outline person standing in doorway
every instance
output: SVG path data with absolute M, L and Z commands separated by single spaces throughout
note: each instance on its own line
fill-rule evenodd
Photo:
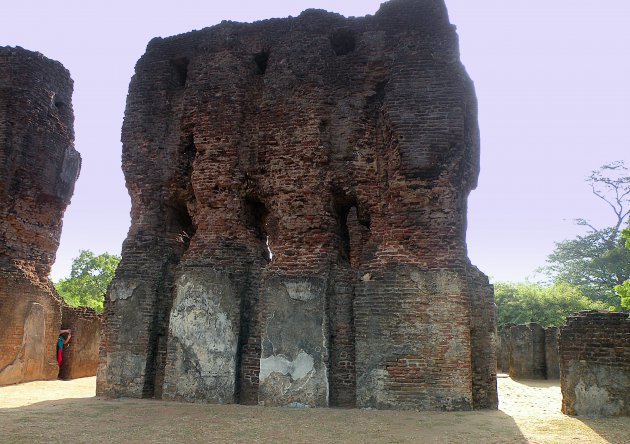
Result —
M 71 329 L 62 329 L 61 331 L 60 329 L 60 334 L 57 341 L 57 358 L 58 366 L 60 366 L 62 361 L 63 349 L 64 345 L 66 345 L 69 341 L 71 337 Z M 68 335 L 64 337 L 64 334 Z

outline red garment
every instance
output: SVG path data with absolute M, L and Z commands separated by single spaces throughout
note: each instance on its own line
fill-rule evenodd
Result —
M 62 361 L 62 349 L 58 348 L 57 351 L 57 360 L 59 367 Z

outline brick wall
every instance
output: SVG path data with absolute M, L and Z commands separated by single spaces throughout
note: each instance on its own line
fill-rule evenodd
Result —
M 93 309 L 85 307 L 70 307 L 65 304 L 62 308 L 62 329 L 71 329 L 72 334 L 70 340 L 63 350 L 63 358 L 59 373 L 60 379 L 73 379 L 90 376 L 95 376 L 98 364 L 98 355 L 100 340 L 101 316 L 96 313 Z
M 474 88 L 458 58 L 458 41 L 442 0 L 386 2 L 374 16 L 352 18 L 308 9 L 298 17 L 246 24 L 227 22 L 202 30 L 150 42 L 131 82 L 123 130 L 123 167 L 132 202 L 132 223 L 115 280 L 107 293 L 97 391 L 102 395 L 278 405 L 297 402 L 315 406 L 329 405 L 398 408 L 461 409 L 496 407 L 496 374 L 493 293 L 486 277 L 468 263 L 465 241 L 466 199 L 478 179 L 479 143 Z
M 581 416 L 630 416 L 630 320 L 627 313 L 592 312 L 581 312 L 567 319 L 567 325 L 560 329 L 559 344 L 561 388 L 563 397 L 562 410 L 565 414 Z
M 55 354 L 55 345 L 61 320 L 61 304 L 47 278 L 58 247 L 63 213 L 70 200 L 80 168 L 80 156 L 74 149 L 73 116 L 71 100 L 72 81 L 68 72 L 60 63 L 47 59 L 43 55 L 20 48 L 0 47 L 0 323 L 3 333 L 3 348 L 0 354 L 0 385 L 39 379 L 55 379 L 58 371 Z

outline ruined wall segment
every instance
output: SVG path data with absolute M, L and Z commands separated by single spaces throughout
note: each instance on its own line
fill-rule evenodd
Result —
M 70 201 L 79 172 L 81 159 L 74 147 L 73 116 L 71 100 L 73 84 L 68 72 L 60 63 L 47 59 L 43 55 L 20 48 L 0 47 L 0 323 L 3 333 L 3 346 L 0 356 L 0 385 L 39 379 L 55 379 L 58 371 L 55 355 L 55 344 L 61 322 L 61 303 L 48 279 L 60 238 L 63 212 Z
M 349 18 L 319 10 L 307 10 L 298 17 L 245 24 L 228 22 L 200 31 L 151 41 L 131 81 L 123 130 L 123 167 L 132 201 L 132 226 L 123 247 L 121 264 L 105 301 L 104 335 L 97 384 L 97 393 L 107 396 L 153 396 L 168 399 L 252 404 L 441 409 L 496 408 L 496 372 L 493 293 L 486 277 L 467 261 L 465 239 L 467 194 L 477 185 L 479 151 L 474 88 L 459 60 L 457 37 L 442 0 L 396 0 L 385 3 L 373 17 Z
M 65 305 L 62 308 L 62 329 L 71 329 L 72 333 L 70 340 L 63 351 L 63 359 L 59 371 L 59 378 L 66 380 L 97 375 L 96 374 L 98 363 L 100 340 L 101 317 L 94 309 L 87 307 L 72 307 Z
M 593 417 L 602 416 L 630 416 L 630 319 L 627 313 L 595 312 L 584 312 L 568 317 L 566 326 L 560 328 L 559 336 L 560 374 L 562 397 L 562 412 L 569 415 Z
M 549 327 L 545 329 L 545 357 L 546 379 L 554 379 L 556 380 L 560 378 L 559 356 L 558 343 L 558 339 L 559 327 Z
M 546 379 L 545 329 L 537 323 L 527 323 L 510 327 L 509 366 L 509 377 L 516 379 Z

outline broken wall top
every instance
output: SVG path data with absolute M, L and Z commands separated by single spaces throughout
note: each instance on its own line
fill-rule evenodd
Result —
M 479 147 L 474 88 L 459 60 L 457 36 L 441 0 L 398 0 L 385 3 L 373 17 L 349 18 L 319 10 L 308 10 L 295 18 L 265 20 L 250 24 L 227 22 L 206 29 L 150 42 L 131 82 L 123 128 L 123 167 L 132 201 L 132 237 L 149 232 L 179 232 L 192 240 L 186 258 L 195 260 L 214 251 L 213 263 L 232 260 L 217 247 L 234 248 L 234 242 L 256 244 L 256 238 L 267 236 L 277 266 L 288 270 L 305 264 L 316 265 L 337 260 L 324 253 L 343 236 L 328 236 L 354 206 L 360 223 L 371 231 L 371 243 L 361 252 L 364 264 L 377 256 L 380 263 L 410 263 L 431 268 L 444 268 L 467 262 L 465 242 L 466 198 L 478 181 Z M 252 206 L 264 212 L 265 234 L 250 222 Z M 321 228 L 322 235 L 313 234 L 314 227 Z M 238 207 L 218 215 L 222 208 Z
M 81 160 L 74 146 L 73 113 L 71 100 L 73 85 L 69 72 L 58 62 L 48 59 L 39 53 L 26 50 L 19 47 L 0 47 L 0 258 L 0 269 L 19 268 L 28 273 L 33 273 L 42 280 L 46 279 L 54 260 L 60 237 L 62 216 L 74 190 L 74 185 L 79 173 Z

